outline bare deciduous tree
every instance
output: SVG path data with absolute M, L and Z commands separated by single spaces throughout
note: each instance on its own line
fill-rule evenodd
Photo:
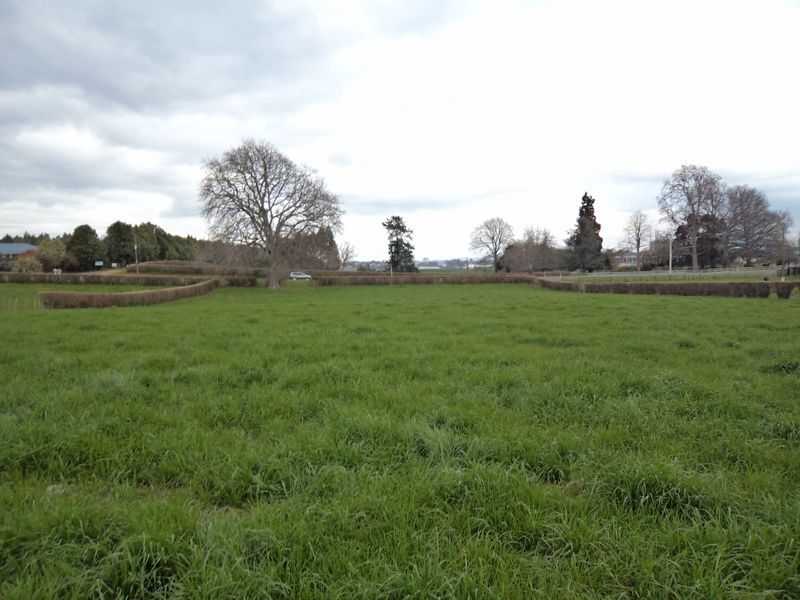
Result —
M 653 238 L 650 242 L 647 250 L 645 253 L 645 260 L 652 266 L 664 266 L 669 267 L 669 258 L 671 253 L 670 248 L 674 240 L 674 233 L 671 231 L 663 231 L 655 230 Z
M 526 226 L 522 238 L 509 244 L 501 258 L 503 268 L 515 272 L 531 272 L 552 270 L 556 265 L 556 258 L 554 246 L 554 237 L 548 229 L 534 226 Z
M 471 238 L 470 249 L 475 251 L 484 252 L 486 256 L 491 258 L 493 262 L 495 272 L 499 271 L 500 267 L 500 257 L 505 249 L 513 240 L 513 228 L 507 222 L 500 218 L 495 217 L 486 221 L 474 229 Z
M 658 199 L 659 210 L 676 227 L 685 226 L 692 257 L 692 268 L 698 270 L 698 239 L 701 215 L 708 213 L 716 215 L 723 197 L 723 188 L 720 177 L 703 166 L 685 165 L 674 172 L 670 180 L 665 181 Z
M 535 227 L 530 225 L 525 227 L 523 234 L 523 238 L 526 242 L 536 246 L 552 246 L 555 240 L 555 239 L 552 233 L 549 229 L 541 227 Z
M 768 246 L 778 232 L 780 219 L 778 214 L 769 210 L 769 205 L 765 195 L 760 191 L 746 185 L 738 185 L 729 189 L 727 193 L 730 206 L 730 242 L 732 252 L 742 258 L 749 267 L 757 258 L 764 258 L 768 251 Z
M 522 244 L 523 254 L 526 260 L 526 269 L 528 272 L 548 270 L 554 268 L 553 247 L 555 239 L 551 231 L 545 228 L 540 227 L 526 226 L 523 232 L 523 237 Z
M 629 217 L 626 223 L 625 232 L 629 246 L 635 250 L 637 271 L 641 271 L 641 262 L 640 257 L 643 244 L 649 237 L 651 228 L 648 217 L 642 210 L 635 210 Z
M 200 185 L 200 198 L 203 204 L 202 214 L 209 220 L 211 233 L 215 239 L 256 247 L 264 251 L 270 260 L 269 288 L 278 288 L 283 266 L 284 252 L 294 238 L 312 233 L 324 226 L 339 229 L 342 210 L 337 197 L 327 190 L 323 181 L 308 169 L 297 165 L 269 144 L 246 140 L 242 145 L 225 153 L 221 159 L 207 160 L 204 164 L 205 175 Z
M 785 210 L 773 213 L 775 220 L 775 231 L 773 237 L 773 256 L 782 264 L 786 263 L 789 250 L 786 238 L 793 223 L 790 213 Z
M 340 265 L 340 269 L 344 269 L 346 264 L 353 260 L 356 255 L 355 246 L 349 242 L 343 242 L 338 248 Z
M 258 249 L 251 246 L 246 246 L 236 245 L 217 240 L 200 240 L 195 256 L 195 259 L 201 262 L 206 262 L 223 266 L 229 266 L 263 267 L 267 264 L 265 254 Z

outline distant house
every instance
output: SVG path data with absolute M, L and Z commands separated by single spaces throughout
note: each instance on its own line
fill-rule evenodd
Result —
M 637 265 L 637 256 L 635 252 L 621 252 L 614 257 L 616 263 L 616 267 L 621 268 L 635 268 Z
M 11 261 L 15 260 L 25 253 L 37 250 L 37 246 L 26 243 L 0 243 L 0 260 L 6 260 Z

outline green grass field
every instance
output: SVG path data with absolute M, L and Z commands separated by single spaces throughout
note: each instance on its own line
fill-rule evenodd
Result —
M 150 307 L 48 311 L 23 303 L 42 287 L 2 284 L 0 299 L 20 298 L 14 309 L 0 302 L 0 590 L 1 598 L 178 597 L 194 598 L 327 597 L 354 598 L 799 597 L 800 582 L 800 301 L 559 293 L 525 285 L 458 285 L 327 288 L 296 286 L 279 291 L 223 288 L 207 296 Z

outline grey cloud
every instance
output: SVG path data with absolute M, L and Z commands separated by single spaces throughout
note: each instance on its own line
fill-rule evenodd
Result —
M 171 195 L 173 201 L 171 205 L 163 211 L 162 216 L 169 218 L 197 217 L 200 213 L 200 207 L 197 195 L 191 188 L 187 190 L 183 189 L 173 191 Z
M 206 2 L 162 3 L 133 2 L 55 3 L 19 2 L 8 4 L 0 28 L 1 47 L 5 57 L 0 68 L 0 87 L 9 89 L 47 84 L 76 86 L 93 98 L 93 102 L 110 102 L 139 110 L 199 101 L 225 93 L 245 91 L 266 84 L 282 84 L 299 79 L 325 59 L 328 48 L 307 14 L 275 10 L 274 5 L 243 0 L 233 3 Z
M 166 121 L 184 111 L 225 115 L 277 114 L 294 110 L 304 101 L 322 92 L 327 80 L 311 67 L 326 59 L 326 46 L 320 42 L 311 19 L 299 12 L 278 11 L 272 5 L 248 0 L 231 3 L 82 2 L 78 3 L 33 2 L 0 2 L 0 96 L 0 175 L 5 192 L 0 192 L 0 203 L 10 200 L 12 189 L 15 193 L 31 186 L 50 186 L 74 190 L 132 186 L 152 189 L 170 183 L 170 163 L 144 177 L 104 160 L 89 165 L 69 155 L 45 155 L 14 143 L 20 133 L 66 123 L 91 132 L 110 146 L 158 149 L 182 154 L 184 160 L 199 162 L 203 157 L 222 151 L 193 131 L 188 144 L 173 127 L 172 136 L 163 129 Z M 236 105 L 229 98 L 238 95 L 245 99 Z
M 35 187 L 54 187 L 72 190 L 90 190 L 111 187 L 137 187 L 150 190 L 159 189 L 171 181 L 168 162 L 158 169 L 145 173 L 138 173 L 127 168 L 111 155 L 99 160 L 85 160 L 80 158 L 61 155 L 53 156 L 42 154 L 33 149 L 6 145 L 0 147 L 0 174 L 7 190 L 20 191 Z
M 38 2 L 0 2 L 0 104 L 0 207 L 24 196 L 47 203 L 36 190 L 62 190 L 65 204 L 74 201 L 77 192 L 92 194 L 104 189 L 128 189 L 176 195 L 172 213 L 197 215 L 195 188 L 184 190 L 172 172 L 177 163 L 199 164 L 203 158 L 222 152 L 214 135 L 202 134 L 202 123 L 189 121 L 192 131 L 181 130 L 181 115 L 194 113 L 235 119 L 266 113 L 275 118 L 322 94 L 328 82 L 323 69 L 327 48 L 308 15 L 255 1 L 224 3 L 86 2 L 77 4 Z M 67 124 L 96 136 L 109 154 L 86 159 L 65 149 L 49 151 L 19 143 L 20 136 Z M 162 163 L 144 172 L 116 160 L 113 149 L 157 149 L 166 156 Z
M 64 229 L 72 229 L 71 209 L 131 193 L 157 193 L 169 198 L 161 214 L 172 219 L 198 216 L 197 187 L 185 170 L 225 151 L 243 137 L 254 137 L 287 146 L 308 144 L 320 133 L 290 118 L 307 105 L 334 95 L 341 84 L 331 58 L 338 48 L 357 41 L 363 32 L 320 19 L 313 4 L 235 0 L 230 2 L 122 0 L 114 2 L 98 0 L 64 3 L 41 0 L 0 0 L 0 192 L 0 222 L 3 226 L 42 223 L 45 216 L 20 214 L 21 205 L 65 219 Z M 378 32 L 394 36 L 441 25 L 448 19 L 448 5 L 414 1 L 379 6 L 366 2 L 363 8 Z M 70 148 L 20 143 L 26 136 L 65 126 L 93 135 L 102 149 L 101 155 L 72 152 Z M 126 149 L 156 150 L 164 155 L 158 164 L 143 168 L 127 163 L 119 154 Z M 413 200 L 402 206 L 418 209 L 443 205 L 440 200 Z M 385 212 L 381 202 L 354 200 L 366 210 Z M 331 156 L 331 163 L 346 165 L 351 159 L 343 154 Z M 108 211 L 125 209 L 106 204 Z

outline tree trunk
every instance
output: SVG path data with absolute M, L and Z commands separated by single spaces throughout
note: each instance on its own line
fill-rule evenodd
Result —
M 271 290 L 276 290 L 280 288 L 281 262 L 279 259 L 280 254 L 273 247 L 273 250 L 267 253 L 270 259 L 270 268 L 267 283 L 267 288 Z
M 268 279 L 267 284 L 268 289 L 275 290 L 280 289 L 280 280 L 279 275 L 276 271 L 275 268 L 271 268 Z

